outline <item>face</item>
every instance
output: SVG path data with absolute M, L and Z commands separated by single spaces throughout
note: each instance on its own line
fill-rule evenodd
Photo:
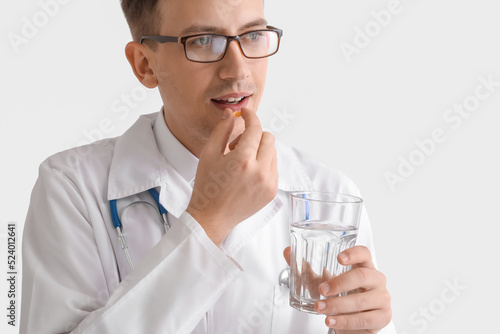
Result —
M 264 88 L 268 59 L 248 59 L 244 57 L 236 41 L 232 41 L 223 59 L 213 63 L 197 63 L 186 60 L 183 44 L 169 43 L 160 44 L 152 54 L 150 65 L 157 79 L 159 89 L 164 105 L 164 113 L 169 129 L 192 153 L 198 156 L 215 126 L 219 123 L 224 109 L 229 107 L 235 111 L 240 110 L 244 106 L 256 111 L 261 100 Z M 160 7 L 162 25 L 158 32 L 160 35 L 183 36 L 204 33 L 216 33 L 234 36 L 251 30 L 267 28 L 264 17 L 262 0 L 165 0 Z M 244 121 L 237 117 L 230 141 L 244 131 Z M 233 106 L 226 101 L 230 98 L 245 98 L 239 103 Z

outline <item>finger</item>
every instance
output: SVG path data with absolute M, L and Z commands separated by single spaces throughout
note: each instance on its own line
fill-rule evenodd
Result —
M 271 171 L 275 173 L 276 178 L 278 178 L 278 174 L 277 161 L 277 152 L 273 157 L 272 161 L 271 162 Z
M 247 108 L 242 108 L 241 112 L 241 116 L 245 122 L 245 129 L 241 135 L 241 138 L 239 139 L 238 146 L 240 150 L 246 150 L 250 149 L 252 153 L 256 155 L 256 153 L 259 147 L 262 135 L 262 129 L 260 121 L 256 115 L 256 113 Z
M 288 247 L 286 247 L 283 252 L 283 255 L 289 267 L 290 265 L 291 248 L 290 246 Z
M 279 178 L 277 164 L 277 153 L 275 153 L 271 161 L 270 170 L 270 175 L 274 175 L 274 177 L 276 188 L 278 187 Z
M 345 266 L 350 265 L 354 267 L 358 267 L 375 268 L 370 252 L 368 248 L 364 246 L 356 246 L 345 250 L 338 255 L 338 259 L 339 263 Z
M 386 287 L 386 277 L 380 272 L 374 269 L 366 268 L 356 268 L 337 276 L 330 280 L 321 284 L 318 289 L 323 296 L 335 296 L 345 292 L 353 291 L 357 289 L 371 290 L 381 286 Z
M 271 133 L 267 132 L 263 132 L 262 134 L 260 143 L 259 148 L 257 154 L 257 161 L 269 161 L 270 165 L 271 165 L 273 159 L 276 155 L 275 140 L 275 138 Z
M 228 146 L 231 151 L 234 150 L 239 141 L 241 137 L 241 134 L 237 136 L 229 145 L 230 146 Z
M 390 322 L 392 315 L 391 308 L 386 309 L 378 309 L 365 312 L 349 314 L 340 314 L 326 317 L 325 322 L 328 327 L 338 330 L 370 330 L 370 332 L 376 332 L 386 326 Z
M 389 292 L 384 289 L 377 289 L 358 293 L 348 294 L 349 295 L 339 297 L 326 299 L 315 302 L 315 308 L 319 313 L 326 314 L 342 314 L 359 312 L 380 309 L 390 305 L 391 298 Z
M 307 289 L 310 295 L 311 299 L 319 299 L 320 297 L 318 286 L 320 285 L 322 281 L 322 277 L 315 272 L 312 268 L 311 264 L 308 261 L 307 263 L 303 257 L 302 262 L 302 268 L 303 272 L 305 269 L 305 281 L 303 285 L 307 286 Z
M 231 109 L 228 108 L 223 111 L 223 118 L 215 128 L 209 138 L 205 148 L 206 151 L 211 152 L 208 154 L 218 154 L 223 155 L 227 146 L 228 141 L 234 125 L 234 117 Z

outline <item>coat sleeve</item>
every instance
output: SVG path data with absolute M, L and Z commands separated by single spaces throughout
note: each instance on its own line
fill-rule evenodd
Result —
M 23 235 L 23 285 L 20 333 L 84 333 L 88 334 L 117 333 L 191 333 L 229 284 L 235 280 L 241 272 L 241 268 L 207 237 L 202 227 L 185 211 L 180 218 L 181 224 L 177 224 L 168 232 L 168 238 L 164 238 L 152 249 L 135 269 L 116 286 L 111 286 L 105 272 L 88 212 L 88 208 L 75 183 L 59 170 L 46 162 L 41 165 L 39 177 L 33 190 Z

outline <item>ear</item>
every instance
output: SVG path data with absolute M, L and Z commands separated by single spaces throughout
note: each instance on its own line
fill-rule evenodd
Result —
M 154 88 L 158 85 L 158 81 L 155 74 L 153 70 L 150 66 L 150 62 L 148 57 L 152 57 L 152 51 L 146 48 L 146 46 L 133 41 L 127 44 L 125 49 L 125 53 L 128 60 L 132 68 L 134 73 L 141 83 L 148 88 Z

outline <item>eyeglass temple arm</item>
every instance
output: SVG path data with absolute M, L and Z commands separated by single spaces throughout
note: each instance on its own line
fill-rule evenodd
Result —
M 176 43 L 180 43 L 180 39 L 179 37 L 167 36 L 142 36 L 140 40 L 140 44 L 142 44 L 144 40 L 146 40 L 147 39 L 156 41 L 160 43 L 169 43 L 167 42 Z
M 275 27 L 273 26 L 267 26 L 267 29 L 273 30 L 277 32 L 278 33 L 281 38 L 283 34 L 283 30 Z

